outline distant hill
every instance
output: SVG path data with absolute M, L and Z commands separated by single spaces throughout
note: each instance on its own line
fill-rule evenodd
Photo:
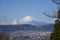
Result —
M 52 31 L 54 28 L 54 24 L 50 24 L 44 25 L 38 27 L 34 25 L 27 24 L 23 24 L 21 25 L 0 25 L 0 32 L 10 32 L 14 31 L 23 30 L 28 31 L 26 30 L 31 31 Z
M 49 24 L 45 25 L 42 25 L 40 28 L 40 30 L 45 31 L 43 30 L 48 31 L 53 31 L 54 29 L 54 24 Z

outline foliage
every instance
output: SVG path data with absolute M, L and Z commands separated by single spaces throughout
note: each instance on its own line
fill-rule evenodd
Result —
M 57 19 L 56 22 L 54 26 L 54 31 L 51 33 L 50 40 L 60 40 L 60 23 Z

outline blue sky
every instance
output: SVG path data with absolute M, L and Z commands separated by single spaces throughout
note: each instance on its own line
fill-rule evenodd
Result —
M 54 22 L 54 19 L 52 18 L 50 18 L 44 15 L 43 12 L 45 11 L 49 11 L 53 9 L 56 10 L 57 8 L 57 6 L 50 0 L 0 0 L 0 16 L 5 16 L 7 19 L 8 20 L 10 21 L 16 19 L 16 20 L 20 20 L 22 18 L 26 16 L 32 16 L 37 18 L 40 19 L 41 22 L 42 20 L 46 22 L 50 22 L 48 23 L 52 22 L 50 23 Z

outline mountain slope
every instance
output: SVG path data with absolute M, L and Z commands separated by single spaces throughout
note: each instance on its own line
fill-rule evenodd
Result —
M 28 31 L 52 31 L 54 27 L 54 25 L 53 24 L 43 25 L 38 27 L 34 25 L 26 24 L 22 24 L 24 25 L 0 25 L 0 31 L 5 32 L 9 32 L 21 30 Z

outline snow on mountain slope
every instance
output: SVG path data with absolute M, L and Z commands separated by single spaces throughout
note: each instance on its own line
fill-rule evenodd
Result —
M 21 24 L 28 24 L 37 25 L 41 26 L 39 25 L 46 25 L 48 23 L 44 22 L 43 22 L 36 18 L 31 16 L 27 16 L 23 18 L 18 22 Z
M 27 16 L 23 18 L 20 20 L 21 25 L 22 24 L 26 24 L 29 23 L 33 21 L 37 21 L 39 20 L 31 16 Z

